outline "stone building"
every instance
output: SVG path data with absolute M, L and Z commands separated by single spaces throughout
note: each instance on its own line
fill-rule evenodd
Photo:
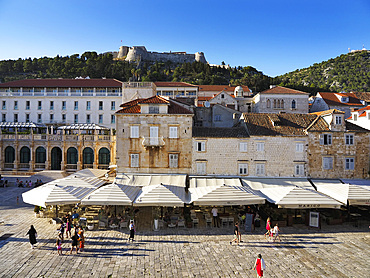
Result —
M 309 130 L 308 135 L 308 146 L 307 150 L 308 160 L 308 168 L 309 176 L 313 178 L 341 178 L 360 179 L 369 177 L 369 161 L 370 131 L 345 120 L 345 113 L 335 109 L 326 111 L 318 112 L 314 113 L 318 116 L 318 121 L 323 119 L 327 126 L 326 130 Z
M 159 96 L 154 96 L 146 99 L 137 99 L 127 103 L 123 103 L 120 110 L 116 114 L 117 120 L 116 124 L 117 132 L 116 134 L 117 138 L 116 145 L 117 153 L 116 157 L 117 165 L 117 171 L 125 173 L 129 172 L 134 173 L 188 173 L 191 171 L 192 155 L 191 147 L 192 141 L 192 121 L 193 113 L 170 99 L 166 99 Z
M 256 94 L 253 98 L 253 104 L 252 111 L 256 113 L 278 113 L 282 112 L 287 113 L 308 113 L 309 106 L 308 101 L 309 93 L 304 92 L 292 89 L 279 86 L 272 85 L 269 89 L 262 92 Z
M 227 107 L 219 104 L 214 104 L 209 107 L 196 107 L 193 109 L 194 111 L 193 125 L 197 127 L 218 127 L 227 128 L 232 127 L 238 122 L 240 117 L 242 113 L 233 109 Z
M 358 109 L 351 109 L 351 116 L 345 120 L 347 120 L 347 121 L 364 128 L 368 130 L 370 130 L 370 105 L 366 106 L 366 107 Z
M 318 92 L 314 98 L 312 104 L 310 108 L 310 113 L 325 111 L 333 109 L 339 110 L 345 112 L 345 117 L 348 118 L 351 114 L 351 109 L 356 108 L 358 109 L 364 107 L 364 104 L 357 98 L 355 94 L 351 93 L 342 92 L 338 93 L 332 92 Z

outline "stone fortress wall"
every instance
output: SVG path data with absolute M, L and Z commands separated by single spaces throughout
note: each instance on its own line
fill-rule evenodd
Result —
M 170 61 L 174 63 L 197 62 L 207 63 L 203 52 L 197 52 L 194 54 L 188 54 L 185 52 L 167 52 L 163 53 L 155 52 L 148 52 L 144 46 L 135 46 L 131 47 L 125 46 L 121 46 L 118 53 L 117 58 L 121 59 L 125 58 L 125 61 L 131 62 L 146 61 L 152 61 L 165 62 Z

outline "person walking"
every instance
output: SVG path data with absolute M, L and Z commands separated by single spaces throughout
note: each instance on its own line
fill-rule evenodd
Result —
M 64 223 L 61 223 L 58 230 L 58 236 L 59 238 L 63 243 L 64 239 Z
M 72 227 L 71 223 L 70 218 L 67 217 L 66 220 L 66 238 L 68 238 L 68 236 L 71 237 L 71 231 Z
M 261 254 L 258 254 L 256 261 L 254 265 L 253 269 L 256 270 L 257 278 L 263 277 L 263 273 L 265 269 L 266 268 L 265 263 L 263 259 Z
M 278 226 L 278 224 L 275 224 L 274 228 L 272 229 L 273 239 L 274 243 L 277 238 L 278 238 L 281 243 L 280 235 L 279 234 L 280 230 Z
M 75 246 L 76 250 L 76 254 L 78 254 L 78 237 L 77 232 L 75 232 L 71 239 L 72 239 L 70 254 L 72 254 L 72 252 Z
M 62 252 L 62 244 L 60 239 L 58 238 L 56 242 L 56 244 L 58 255 L 63 255 Z
M 232 245 L 232 242 L 236 242 L 238 246 L 239 244 L 239 234 L 240 236 L 238 222 L 236 222 L 234 228 L 234 238 L 231 242 L 230 240 L 230 245 Z
M 37 233 L 33 225 L 32 224 L 29 230 L 26 235 L 29 235 L 29 241 L 31 245 L 32 250 L 34 247 L 34 246 L 37 242 L 36 237 L 37 239 Z
M 267 230 L 265 234 L 264 233 L 266 239 L 266 236 L 270 236 L 270 231 L 272 227 L 271 226 L 271 222 L 270 217 L 268 217 L 266 223 L 266 230 Z
M 134 241 L 135 231 L 135 229 L 134 220 L 130 220 L 129 228 L 130 232 L 130 236 L 128 240 Z
M 211 211 L 211 212 L 213 216 L 214 227 L 216 227 L 216 223 L 218 228 L 219 226 L 218 215 L 218 211 L 216 207 L 213 207 Z
M 80 252 L 83 252 L 84 248 L 85 239 L 84 236 L 84 232 L 82 228 L 81 226 L 78 234 L 79 238 L 78 240 L 79 242 L 79 246 Z

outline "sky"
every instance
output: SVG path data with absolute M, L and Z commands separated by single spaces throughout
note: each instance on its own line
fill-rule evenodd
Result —
M 184 51 L 188 53 L 203 52 L 209 64 L 219 64 L 223 61 L 231 66 L 251 66 L 272 77 L 306 67 L 348 53 L 348 49 L 370 49 L 370 0 L 221 0 L 170 0 L 103 0 L 0 0 L 0 60 L 47 57 L 64 56 L 92 51 L 103 53 L 109 51 L 118 51 L 120 46 L 145 46 L 148 51 L 166 52 L 173 51 Z

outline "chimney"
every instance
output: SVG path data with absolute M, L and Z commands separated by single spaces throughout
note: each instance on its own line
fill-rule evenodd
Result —
M 277 86 L 275 85 L 270 85 L 270 89 L 275 88 Z

